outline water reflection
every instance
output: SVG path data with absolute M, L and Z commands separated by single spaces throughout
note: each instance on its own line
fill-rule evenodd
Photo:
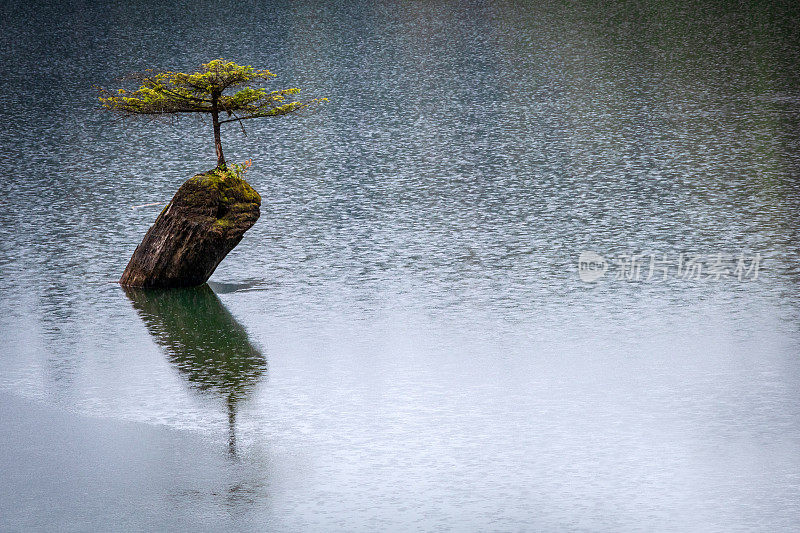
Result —
M 225 400 L 229 424 L 229 452 L 232 457 L 236 457 L 236 415 L 238 403 L 247 396 L 266 370 L 266 360 L 260 350 L 251 343 L 245 330 L 228 311 L 207 284 L 197 288 L 148 291 L 126 288 L 126 293 L 157 343 L 163 348 L 173 364 L 183 373 L 193 388 L 207 393 L 219 395 Z

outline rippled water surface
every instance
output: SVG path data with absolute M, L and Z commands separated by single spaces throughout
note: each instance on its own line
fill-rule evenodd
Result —
M 0 6 L 1 93 L 0 179 L 0 386 L 4 416 L 0 529 L 162 529 L 319 531 L 434 530 L 481 531 L 669 531 L 794 530 L 800 522 L 800 231 L 800 46 L 796 32 L 797 8 L 685 2 L 407 3 L 126 3 L 108 6 L 80 3 Z M 210 124 L 120 121 L 98 111 L 92 84 L 112 86 L 121 74 L 150 67 L 188 70 L 219 56 L 275 71 L 275 86 L 299 86 L 307 96 L 331 100 L 310 116 L 249 122 L 246 136 L 233 126 L 222 133 L 228 160 L 255 162 L 247 178 L 263 197 L 262 217 L 212 276 L 210 287 L 187 291 L 127 292 L 114 283 L 161 206 L 134 207 L 168 200 L 183 180 L 214 165 Z M 586 250 L 606 258 L 607 273 L 592 283 L 579 279 L 578 258 Z M 629 268 L 632 254 L 641 255 L 641 271 Z M 723 271 L 712 275 L 718 253 Z

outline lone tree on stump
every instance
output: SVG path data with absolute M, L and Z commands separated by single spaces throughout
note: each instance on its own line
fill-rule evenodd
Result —
M 288 100 L 301 89 L 293 88 L 269 91 L 262 87 L 257 87 L 276 75 L 267 70 L 260 70 L 219 59 L 201 65 L 201 71 L 190 74 L 180 72 L 147 70 L 125 77 L 139 83 L 140 87 L 133 92 L 120 89 L 116 94 L 101 87 L 99 99 L 103 107 L 124 116 L 167 115 L 178 117 L 185 113 L 209 113 L 212 119 L 218 168 L 225 169 L 226 165 L 221 142 L 220 129 L 222 124 L 264 117 L 271 117 L 294 113 L 326 99 L 314 99 L 304 102 Z M 227 117 L 220 120 L 220 113 L 225 113 Z

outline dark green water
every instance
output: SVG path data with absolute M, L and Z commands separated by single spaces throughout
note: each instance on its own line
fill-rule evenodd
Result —
M 436 3 L 128 3 L 104 6 L 77 3 L 0 5 L 0 121 L 0 395 L 1 530 L 73 530 L 488 531 L 792 531 L 800 519 L 800 262 L 800 47 L 797 5 L 654 2 Z M 247 137 L 233 127 L 222 133 L 229 161 L 254 160 L 248 179 L 263 197 L 262 217 L 214 274 L 210 287 L 181 292 L 125 292 L 114 282 L 161 207 L 139 205 L 167 201 L 184 179 L 215 164 L 210 124 L 120 122 L 98 111 L 92 84 L 111 85 L 119 75 L 151 66 L 189 70 L 216 56 L 273 70 L 276 87 L 299 86 L 308 97 L 329 97 L 317 113 L 297 119 L 250 121 Z M 580 280 L 578 262 L 585 250 L 606 257 L 608 272 L 594 283 Z M 625 261 L 641 255 L 639 276 Z M 711 275 L 719 253 L 724 275 Z

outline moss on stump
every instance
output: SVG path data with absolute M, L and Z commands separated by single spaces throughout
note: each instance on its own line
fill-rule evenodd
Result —
M 225 256 L 240 242 L 244 234 L 259 219 L 261 199 L 258 193 L 244 180 L 232 171 L 222 171 L 217 169 L 192 177 L 181 186 L 171 201 L 160 214 L 133 254 L 120 280 L 121 285 L 145 288 L 191 287 L 205 283 Z

